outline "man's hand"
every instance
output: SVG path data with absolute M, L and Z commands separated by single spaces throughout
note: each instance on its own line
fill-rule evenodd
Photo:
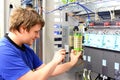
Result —
M 71 65 L 75 65 L 76 64 L 78 60 L 81 55 L 81 52 L 76 52 L 75 50 L 71 50 L 70 56 L 71 60 L 69 61 L 73 64 Z
M 62 50 L 57 51 L 54 56 L 52 61 L 59 63 L 63 61 L 65 59 L 65 55 L 66 53 L 65 49 L 60 49 Z

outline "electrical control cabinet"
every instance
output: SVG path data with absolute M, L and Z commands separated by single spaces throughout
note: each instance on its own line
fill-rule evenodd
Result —
M 86 58 L 85 60 L 84 58 L 85 64 L 84 68 L 88 68 L 87 69 L 97 73 L 100 74 L 105 75 L 112 78 L 116 78 L 116 74 L 118 78 L 118 74 L 120 69 L 119 70 L 120 64 L 119 66 L 120 62 L 120 56 L 119 51 L 120 53 L 119 46 L 119 27 L 118 29 L 112 28 L 114 29 L 103 29 L 103 30 L 96 28 L 95 29 L 91 28 L 93 29 L 88 29 L 84 35 L 85 36 L 84 40 L 85 39 L 83 44 L 84 48 L 84 55 Z
M 111 51 L 104 51 L 103 55 L 103 59 L 106 60 L 106 65 L 102 65 L 102 74 L 103 74 L 110 77 L 114 78 L 114 66 L 113 68 L 114 64 L 114 59 L 115 61 L 114 55 L 117 54 Z
M 105 75 L 112 78 L 115 78 L 116 74 L 115 76 L 116 71 L 119 72 L 120 68 L 120 56 L 119 52 L 113 51 L 102 49 L 91 47 L 84 47 L 84 60 L 85 64 L 84 62 L 84 68 L 88 68 L 86 69 L 91 70 L 94 72 Z
M 46 26 L 47 28 L 45 29 L 47 32 L 46 42 L 51 42 L 51 45 L 49 45 L 46 43 L 45 42 L 47 50 L 44 50 L 46 54 L 47 53 L 54 51 L 57 48 L 65 48 L 69 53 L 69 49 L 74 49 L 74 44 L 78 42 L 74 42 L 75 39 L 73 38 L 75 37 L 74 33 L 78 33 L 77 30 L 79 31 L 77 27 L 76 29 L 76 26 L 80 28 L 80 24 L 84 25 L 82 29 L 81 30 L 85 29 L 85 31 L 80 31 L 83 33 L 81 33 L 83 37 L 83 41 L 82 45 L 83 49 L 83 56 L 84 68 L 93 72 L 104 75 L 108 77 L 115 78 L 115 79 L 119 77 L 120 65 L 120 40 L 120 5 L 119 7 L 120 2 L 117 0 L 78 0 L 72 3 L 67 2 L 62 4 L 63 3 L 59 3 L 62 5 L 55 7 L 57 8 L 51 11 L 49 10 L 48 14 L 46 14 L 47 21 Z M 51 1 L 48 5 L 49 5 L 53 7 L 49 9 L 54 9 L 53 4 Z M 57 14 L 57 12 L 60 12 L 60 16 L 59 14 L 58 16 L 54 15 L 55 10 Z M 58 19 L 54 21 L 53 20 L 53 18 L 61 18 L 59 19 Z M 61 26 L 60 28 L 58 28 L 60 27 L 55 25 L 57 24 Z M 53 13 L 54 14 L 49 14 L 49 13 Z M 48 37 L 48 35 L 50 36 L 52 37 Z M 51 21 L 53 21 L 52 24 Z M 57 21 L 59 22 L 55 22 L 55 21 Z M 50 27 L 53 26 L 52 28 Z M 55 35 L 53 36 L 50 35 Z M 52 45 L 53 47 L 50 46 Z M 69 0 L 65 0 L 67 1 Z
M 85 67 L 86 68 L 89 70 L 91 70 L 97 73 L 102 73 L 102 66 L 101 63 L 102 65 L 101 59 L 102 61 L 103 51 L 98 50 L 94 48 L 86 47 L 84 47 L 84 56 L 86 56 Z
M 85 31 L 84 36 L 84 44 L 83 42 L 84 50 L 84 57 L 85 55 L 84 59 L 85 63 L 84 68 L 88 68 L 87 69 L 102 75 L 104 75 L 113 79 L 119 80 L 120 73 L 119 75 L 120 69 L 120 46 L 119 48 L 120 41 L 119 43 L 120 39 L 120 32 L 119 21 L 120 21 L 119 17 L 120 15 L 118 14 L 119 10 L 115 10 L 113 13 L 115 12 L 114 18 L 113 20 L 111 16 L 112 14 L 112 13 L 106 10 L 107 11 L 102 11 L 98 12 L 98 15 L 100 20 L 95 20 L 91 21 L 88 27 L 88 29 L 89 30 Z M 107 80 L 109 80 L 108 78 Z

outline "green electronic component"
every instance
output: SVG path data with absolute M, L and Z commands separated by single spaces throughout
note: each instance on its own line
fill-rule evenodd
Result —
M 75 2 L 77 0 L 68 0 L 68 2 Z
M 82 47 L 82 34 L 80 33 L 75 33 L 74 36 L 74 49 L 77 53 L 76 54 L 81 51 L 83 50 Z
M 77 0 L 62 0 L 63 3 L 66 4 L 70 2 L 75 2 Z
M 68 3 L 68 0 L 63 0 L 61 1 L 65 4 Z

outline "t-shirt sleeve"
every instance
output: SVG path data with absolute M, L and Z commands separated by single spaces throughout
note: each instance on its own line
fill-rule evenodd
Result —
M 43 64 L 43 63 L 36 54 L 35 56 L 34 54 L 34 60 L 33 58 L 34 62 L 33 61 L 34 65 L 34 69 L 38 68 L 39 66 Z
M 33 50 L 30 46 L 26 45 L 25 46 L 27 51 L 26 51 L 28 54 L 30 59 L 32 60 L 33 68 L 34 69 L 38 68 L 38 67 L 44 63 L 42 61 L 38 56 Z
M 12 80 L 16 80 L 25 74 L 30 71 L 30 69 L 24 62 L 16 52 L 16 51 L 9 48 L 8 49 L 6 48 L 7 49 L 2 49 L 2 47 L 0 47 L 1 48 L 0 51 L 1 55 L 0 53 L 0 74 L 5 80 L 9 80 L 7 79 Z

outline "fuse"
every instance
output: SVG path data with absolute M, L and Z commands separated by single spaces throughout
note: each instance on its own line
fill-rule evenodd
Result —
M 80 33 L 75 33 L 74 36 L 74 50 L 76 50 L 78 52 L 82 50 L 82 34 Z

